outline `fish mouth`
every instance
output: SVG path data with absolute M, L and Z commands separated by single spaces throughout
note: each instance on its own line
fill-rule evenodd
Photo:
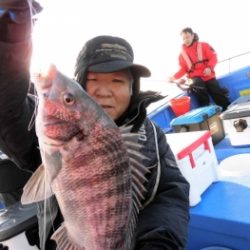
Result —
M 64 143 L 65 142 L 60 142 L 53 140 L 52 140 L 49 138 L 47 138 L 43 143 L 44 145 L 55 148 L 61 147 Z
M 46 144 L 54 146 L 60 146 L 65 142 L 67 142 L 75 138 L 79 141 L 84 139 L 84 134 L 82 130 L 78 125 L 77 123 L 73 122 L 66 121 L 56 118 L 47 117 L 46 119 L 46 123 L 44 123 L 43 128 L 44 135 L 48 138 Z

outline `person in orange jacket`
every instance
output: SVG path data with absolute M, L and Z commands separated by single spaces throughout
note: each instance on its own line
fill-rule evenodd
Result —
M 217 63 L 217 55 L 215 51 L 208 43 L 204 42 L 200 42 L 197 34 L 193 32 L 192 28 L 187 27 L 182 30 L 180 34 L 181 34 L 183 41 L 182 49 L 179 57 L 179 61 L 180 69 L 172 76 L 169 79 L 170 82 L 175 82 L 179 79 L 185 75 L 189 79 L 191 79 L 192 83 L 191 91 L 196 95 L 200 106 L 205 106 L 209 105 L 210 101 L 209 95 L 216 104 L 220 106 L 225 110 L 230 103 L 228 96 L 228 91 L 220 86 L 215 73 L 214 69 Z

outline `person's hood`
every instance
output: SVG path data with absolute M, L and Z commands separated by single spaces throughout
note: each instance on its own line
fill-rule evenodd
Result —
M 153 91 L 144 91 L 146 92 L 141 91 L 137 96 L 137 97 L 133 99 L 128 109 L 123 115 L 123 116 L 119 118 L 116 122 L 117 126 L 128 125 L 132 125 L 132 132 L 134 132 L 138 131 L 147 115 L 147 108 L 150 104 L 160 100 L 164 98 L 166 96 L 163 96 L 157 92 Z

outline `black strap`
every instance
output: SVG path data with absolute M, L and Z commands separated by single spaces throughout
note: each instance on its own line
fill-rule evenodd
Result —
M 187 51 L 185 51 L 185 52 L 189 59 L 192 64 L 191 69 L 187 72 L 189 73 L 193 72 L 194 68 L 196 64 L 204 63 L 210 61 L 207 59 L 205 59 L 194 62 L 193 61 Z M 198 57 L 197 52 L 196 54 L 197 59 Z

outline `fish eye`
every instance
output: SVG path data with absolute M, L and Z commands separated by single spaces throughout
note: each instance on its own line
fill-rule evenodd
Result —
M 73 105 L 75 102 L 74 96 L 70 93 L 67 93 L 63 95 L 63 100 L 66 105 Z

